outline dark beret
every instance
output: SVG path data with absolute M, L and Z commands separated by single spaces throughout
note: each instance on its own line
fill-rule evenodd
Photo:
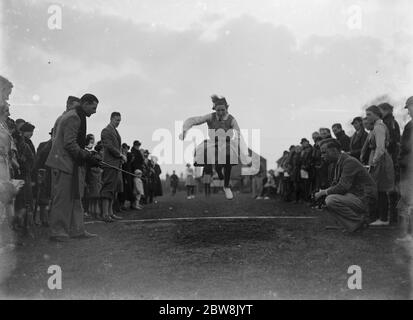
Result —
M 28 122 L 24 123 L 20 129 L 21 132 L 33 132 L 35 128 L 35 126 Z

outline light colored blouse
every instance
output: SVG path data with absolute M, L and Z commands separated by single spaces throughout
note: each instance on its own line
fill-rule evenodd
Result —
M 369 164 L 372 166 L 376 166 L 381 159 L 387 151 L 386 150 L 388 142 L 388 130 L 386 126 L 381 119 L 380 119 L 375 122 L 374 128 L 371 133 L 370 138 L 370 145 L 373 154 L 371 155 Z
M 183 128 L 184 132 L 190 130 L 193 126 L 200 125 L 205 123 L 212 122 L 214 117 L 215 113 L 211 113 L 206 115 L 202 116 L 191 117 L 184 122 Z M 230 116 L 230 114 L 228 112 L 225 117 L 221 121 L 226 121 L 230 117 L 232 118 L 231 124 L 231 128 L 235 130 L 236 132 L 240 132 L 240 129 L 234 117 Z
M 216 123 L 216 113 L 212 113 L 202 116 L 198 116 L 189 118 L 184 122 L 183 127 L 183 131 L 186 132 L 194 126 L 199 125 L 206 123 L 208 124 L 209 129 L 221 129 L 219 128 L 212 128 L 210 124 Z M 242 155 L 248 155 L 248 148 L 241 134 L 240 128 L 235 118 L 228 113 L 219 121 L 226 121 L 231 119 L 230 129 L 233 129 L 234 136 L 238 141 L 240 149 Z

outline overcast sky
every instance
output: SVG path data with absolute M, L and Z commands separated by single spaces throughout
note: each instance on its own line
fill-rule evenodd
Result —
M 88 131 L 99 136 L 112 111 L 120 111 L 124 117 L 118 131 L 129 145 L 136 139 L 141 140 L 145 148 L 152 150 L 158 142 L 152 140 L 153 131 L 160 128 L 174 130 L 175 121 L 181 121 L 190 116 L 211 113 L 210 94 L 226 95 L 232 113 L 243 129 L 261 129 L 261 154 L 268 159 L 270 168 L 275 167 L 275 160 L 292 144 L 297 144 L 302 137 L 311 137 L 311 132 L 340 121 L 348 133 L 352 133 L 351 118 L 363 114 L 363 107 L 377 99 L 389 99 L 395 105 L 399 120 L 403 119 L 403 102 L 412 94 L 413 5 L 411 0 L 388 1 L 266 0 L 255 1 L 227 0 L 155 0 L 113 1 L 104 0 L 50 1 L 2 0 L 1 5 L 1 73 L 14 83 L 11 104 L 12 117 L 31 121 L 36 127 L 34 138 L 35 145 L 45 140 L 56 118 L 64 109 L 67 96 L 93 92 L 100 100 L 98 111 L 88 122 Z M 48 29 L 48 6 L 59 3 L 62 9 L 62 30 Z M 167 165 L 163 171 L 171 171 L 172 167 Z

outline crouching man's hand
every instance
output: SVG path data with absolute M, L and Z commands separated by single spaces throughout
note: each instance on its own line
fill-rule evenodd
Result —
M 319 192 L 315 193 L 315 199 L 317 200 L 324 196 L 327 196 L 327 190 L 320 190 Z

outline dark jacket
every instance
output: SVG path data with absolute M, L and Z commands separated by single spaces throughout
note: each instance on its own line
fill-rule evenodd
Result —
M 37 149 L 36 154 L 35 168 L 36 170 L 41 169 L 45 169 L 46 167 L 45 163 L 50 152 L 52 144 L 52 140 L 50 138 L 50 140 L 43 142 L 40 143 Z
M 358 160 L 360 160 L 361 152 L 368 135 L 368 133 L 363 129 L 359 132 L 355 132 L 353 136 L 351 137 L 350 142 L 350 155 L 354 157 Z
M 131 168 L 133 172 L 137 169 L 143 171 L 144 158 L 141 151 L 134 148 L 132 148 L 131 151 L 132 158 L 131 161 Z
M 154 195 L 157 196 L 162 196 L 163 194 L 162 187 L 162 183 L 160 177 L 160 173 L 161 175 L 162 171 L 159 165 L 155 163 L 154 168 L 154 173 L 155 171 L 154 178 Z
M 46 166 L 46 161 L 51 149 L 52 145 L 52 141 L 51 139 L 48 141 L 40 143 L 37 149 L 35 165 L 34 166 L 34 172 L 36 176 L 36 183 L 41 184 L 36 186 L 36 188 L 42 187 L 40 191 L 40 197 L 43 199 L 50 199 L 51 195 L 51 169 Z M 43 177 L 39 175 L 39 169 L 45 169 L 45 173 Z
M 408 171 L 413 166 L 412 162 L 413 158 L 413 120 L 412 120 L 407 123 L 407 124 L 404 129 L 403 134 L 401 138 L 401 144 L 399 160 L 400 168 L 404 171 Z
M 102 130 L 101 135 L 101 139 L 103 147 L 104 152 L 103 153 L 103 161 L 113 166 L 120 168 L 122 163 L 121 148 L 122 141 L 120 136 L 117 130 L 113 126 L 109 124 L 107 127 Z
M 350 151 L 350 138 L 345 134 L 344 130 L 341 130 L 336 136 L 337 139 L 340 143 L 343 151 L 348 152 Z
M 179 179 L 177 175 L 176 174 L 172 174 L 170 178 L 170 186 L 173 187 L 177 187 L 179 183 Z
M 387 116 L 382 119 L 384 123 L 388 129 L 390 137 L 389 144 L 387 150 L 392 157 L 393 161 L 395 161 L 399 155 L 400 149 L 400 141 L 401 137 L 399 124 L 397 122 L 392 114 L 388 114 Z
M 72 174 L 75 166 L 79 166 L 79 159 L 87 159 L 90 157 L 90 153 L 82 148 L 80 146 L 77 140 L 81 124 L 81 119 L 75 110 L 70 110 L 60 117 L 59 121 L 57 123 L 56 129 L 53 133 L 52 146 L 48 157 L 46 163 L 48 167 L 60 170 L 68 174 Z

